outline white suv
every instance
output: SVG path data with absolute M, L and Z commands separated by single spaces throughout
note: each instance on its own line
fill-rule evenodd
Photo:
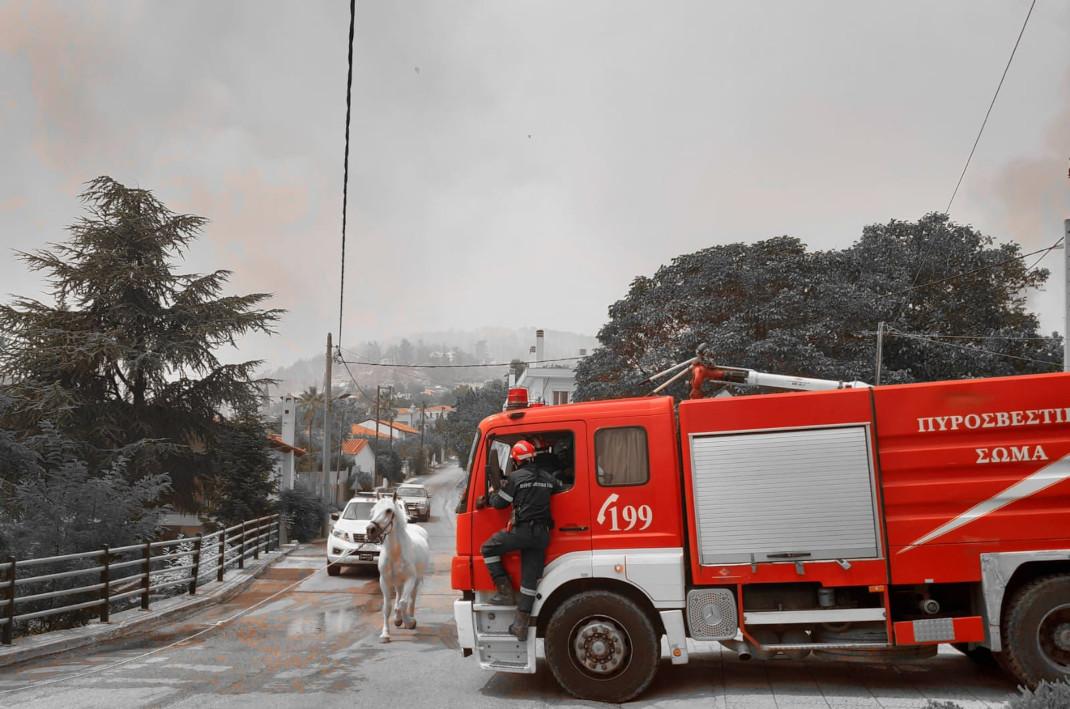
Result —
M 366 541 L 366 534 L 372 508 L 377 500 L 374 496 L 358 496 L 351 499 L 341 513 L 332 513 L 333 526 L 327 541 L 326 549 L 328 565 L 327 570 L 329 575 L 336 576 L 340 573 L 342 565 L 360 566 L 377 564 L 382 545 Z

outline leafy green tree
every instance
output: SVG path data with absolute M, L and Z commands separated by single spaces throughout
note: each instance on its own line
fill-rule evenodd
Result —
M 280 493 L 279 506 L 280 513 L 287 523 L 290 538 L 303 542 L 308 542 L 320 536 L 323 528 L 323 521 L 327 514 L 327 509 L 323 500 L 313 492 L 298 487 L 290 490 L 285 490 Z
M 221 423 L 216 434 L 216 444 L 208 454 L 211 460 L 210 472 L 204 476 L 203 487 L 204 506 L 201 517 L 223 527 L 270 514 L 272 506 L 269 497 L 278 490 L 274 476 L 274 460 L 265 444 L 267 432 L 263 422 L 250 414 Z
M 14 401 L 0 419 L 0 425 L 26 435 L 41 433 L 47 421 L 79 444 L 91 471 L 109 470 L 116 459 L 126 460 L 125 474 L 132 477 L 171 472 L 177 507 L 196 510 L 195 481 L 209 462 L 203 454 L 217 444 L 223 412 L 255 410 L 261 383 L 253 377 L 259 361 L 224 364 L 215 353 L 250 332 L 269 332 L 282 311 L 260 308 L 268 294 L 222 295 L 230 273 L 224 269 L 201 275 L 178 272 L 176 263 L 207 224 L 203 217 L 173 213 L 148 190 L 127 187 L 106 176 L 90 181 L 81 197 L 88 213 L 70 228 L 70 240 L 47 249 L 17 255 L 33 270 L 45 273 L 54 300 L 52 304 L 21 296 L 0 307 L 0 328 L 9 339 L 0 356 L 0 390 Z
M 313 454 L 315 445 L 314 426 L 318 415 L 322 412 L 324 396 L 316 386 L 309 386 L 296 398 L 302 412 L 302 418 L 306 430 L 306 434 L 303 446 L 310 455 L 303 456 L 300 462 L 301 471 L 316 470 L 316 462 L 320 457 Z
M 152 538 L 164 509 L 159 500 L 170 488 L 166 475 L 144 476 L 132 482 L 127 474 L 128 457 L 118 455 L 109 467 L 96 476 L 80 455 L 81 446 L 57 431 L 46 421 L 40 432 L 19 442 L 11 431 L 0 430 L 0 459 L 13 468 L 15 482 L 5 482 L 3 513 L 0 517 L 0 553 L 26 558 L 60 555 L 102 548 L 105 544 L 119 546 Z
M 469 452 L 473 438 L 480 422 L 488 416 L 501 412 L 507 395 L 506 388 L 501 380 L 492 380 L 479 387 L 460 386 L 455 391 L 456 401 L 455 410 L 448 415 L 441 430 L 445 440 L 446 448 L 456 454 L 463 464 Z
M 577 400 L 647 394 L 652 388 L 644 379 L 668 365 L 692 357 L 699 344 L 706 343 L 719 363 L 781 373 L 851 380 L 872 380 L 876 325 L 883 319 L 894 332 L 927 335 L 984 335 L 979 341 L 925 340 L 894 334 L 885 339 L 882 383 L 1000 375 L 1055 370 L 1061 339 L 1041 337 L 1037 317 L 1025 309 L 1026 290 L 1042 285 L 1049 274 L 1043 269 L 1029 271 L 1016 244 L 995 245 L 994 240 L 967 226 L 955 225 L 943 214 L 930 214 L 916 222 L 895 221 L 866 228 L 860 240 L 846 250 L 810 252 L 799 239 L 783 236 L 751 244 L 723 244 L 678 257 L 651 276 L 635 278 L 626 296 L 609 307 L 609 321 L 599 332 L 601 347 L 577 366 Z M 687 385 L 681 381 L 668 391 L 684 397 Z M 947 276 L 979 270 L 971 275 L 943 281 Z
M 402 461 L 400 455 L 396 450 L 387 448 L 382 441 L 377 445 L 373 444 L 374 449 L 376 449 L 376 463 L 378 473 L 387 481 L 394 484 L 403 482 Z

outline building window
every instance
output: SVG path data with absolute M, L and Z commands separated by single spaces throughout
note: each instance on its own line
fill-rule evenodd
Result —
M 569 404 L 569 391 L 552 391 L 553 397 L 553 405 Z
M 641 427 L 625 427 L 598 430 L 595 435 L 595 451 L 598 483 L 602 486 L 625 486 L 645 484 L 649 479 L 647 440 L 645 429 Z

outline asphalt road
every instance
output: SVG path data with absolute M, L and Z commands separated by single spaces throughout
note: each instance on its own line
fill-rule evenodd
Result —
M 457 647 L 451 608 L 456 595 L 449 587 L 449 561 L 453 547 L 452 509 L 462 471 L 452 466 L 440 470 L 426 480 L 433 493 L 433 517 L 427 524 L 437 572 L 425 582 L 417 607 L 418 627 L 412 631 L 391 628 L 393 643 L 378 644 L 381 601 L 376 570 L 348 570 L 338 577 L 326 576 L 323 545 L 306 545 L 273 567 L 246 592 L 228 602 L 147 635 L 0 670 L 0 707 L 98 707 L 105 709 L 136 707 L 172 707 L 185 709 L 303 707 L 371 707 L 415 709 L 425 707 L 484 707 L 601 706 L 574 700 L 559 689 L 544 665 L 535 676 L 481 672 L 474 658 L 463 658 Z M 860 665 L 817 660 L 743 663 L 713 642 L 693 645 L 690 665 L 679 667 L 664 665 L 650 690 L 633 707 L 732 707 L 747 708 L 835 707 L 922 708 L 929 699 L 954 700 L 967 709 L 998 706 L 1013 693 L 1013 683 L 995 670 L 979 668 L 949 648 L 922 664 Z M 217 622 L 261 602 L 296 582 L 293 588 L 234 621 L 215 627 Z M 209 627 L 213 629 L 193 639 L 167 647 Z

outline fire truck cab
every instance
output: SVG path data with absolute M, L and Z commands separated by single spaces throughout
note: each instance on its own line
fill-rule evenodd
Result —
M 546 662 L 563 688 L 581 698 L 622 703 L 647 688 L 664 656 L 674 665 L 688 662 L 688 639 L 720 642 L 742 658 L 870 657 L 887 662 L 935 655 L 937 643 L 950 643 L 973 657 L 990 654 L 1026 685 L 1070 673 L 1070 373 L 873 387 L 853 383 L 823 390 L 683 401 L 664 396 L 508 409 L 481 422 L 469 456 L 467 486 L 458 507 L 452 586 L 463 593 L 454 608 L 460 647 L 488 670 L 535 673 L 537 638 L 541 639 Z M 536 631 L 521 643 L 507 631 L 516 609 L 486 605 L 494 586 L 478 550 L 487 537 L 508 524 L 509 511 L 474 506 L 509 471 L 508 448 L 514 441 L 538 436 L 550 444 L 549 465 L 569 489 L 552 499 L 554 525 L 532 617 Z M 516 586 L 520 564 L 514 553 L 503 560 Z

